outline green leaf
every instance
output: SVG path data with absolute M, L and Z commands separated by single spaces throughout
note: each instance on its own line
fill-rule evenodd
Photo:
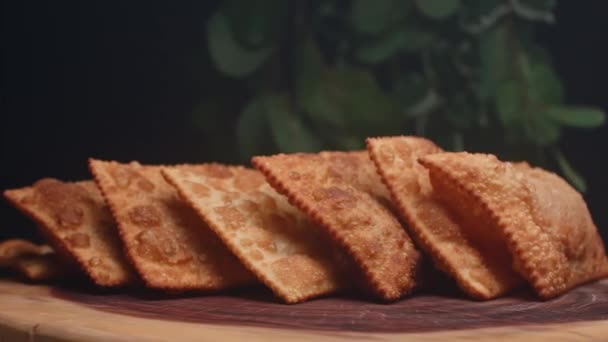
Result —
M 349 67 L 344 67 L 335 69 L 329 83 L 330 88 L 328 93 L 333 100 L 340 104 L 342 112 L 347 120 L 345 121 L 346 127 L 356 133 L 360 133 L 369 135 L 380 134 L 387 131 L 387 129 L 394 128 L 395 120 L 391 119 L 392 115 L 396 113 L 396 109 L 391 100 L 380 87 L 376 81 L 373 74 L 366 70 Z
M 345 126 L 346 116 L 339 99 L 334 96 L 329 90 L 327 85 L 323 85 L 318 89 L 317 93 L 304 104 L 305 113 L 316 125 L 328 125 L 336 128 Z
M 429 47 L 435 40 L 435 35 L 429 31 L 411 27 L 406 27 L 389 32 L 381 37 L 376 38 L 370 41 L 364 43 L 359 46 L 356 52 L 358 60 L 364 63 L 373 64 L 378 64 L 383 62 L 390 58 L 401 50 L 409 52 L 417 51 Z
M 227 75 L 236 78 L 241 78 L 250 74 L 261 66 L 273 52 L 273 48 L 262 48 L 255 50 L 250 50 L 240 46 L 233 36 L 227 21 L 225 17 L 221 13 L 217 13 L 210 18 L 207 24 L 207 39 L 209 51 L 211 59 L 218 70 Z
M 295 63 L 294 77 L 295 81 L 297 99 L 300 105 L 305 108 L 318 92 L 322 80 L 321 78 L 324 71 L 325 67 L 321 52 L 315 42 L 312 38 L 307 38 L 301 43 L 296 46 L 296 53 L 294 57 Z
M 528 139 L 540 146 L 548 146 L 556 143 L 559 139 L 561 133 L 559 125 L 545 117 L 544 113 L 536 112 L 529 112 L 523 115 L 527 115 L 527 119 L 525 123 L 525 132 Z
M 522 0 L 522 3 L 527 6 L 538 10 L 548 11 L 552 11 L 555 7 L 557 2 L 556 0 Z
M 309 38 L 302 43 L 298 48 L 298 52 L 296 55 L 296 68 L 295 72 L 296 88 L 296 92 L 298 103 L 306 115 L 315 123 L 319 125 L 329 125 L 335 127 L 343 126 L 344 122 L 343 113 L 338 104 L 331 97 L 327 95 L 329 84 L 324 79 L 327 74 L 325 65 L 320 50 L 313 40 Z
M 496 96 L 496 106 L 499 119 L 503 126 L 507 127 L 511 127 L 521 122 L 525 103 L 524 102 L 525 98 L 524 97 L 522 86 L 513 80 L 507 80 L 499 86 Z
M 287 153 L 304 152 L 316 152 L 321 150 L 321 144 L 314 134 L 292 110 L 288 99 L 285 94 L 270 94 L 265 98 L 264 103 L 266 112 L 274 141 L 280 151 Z
M 345 150 L 348 151 L 365 149 L 365 138 L 362 138 L 354 136 L 346 136 L 344 137 L 336 137 L 336 140 L 337 148 L 341 150 Z
M 247 160 L 255 155 L 267 152 L 268 145 L 269 131 L 268 122 L 265 105 L 263 97 L 258 97 L 249 102 L 242 111 L 238 119 L 236 127 L 236 133 L 240 155 L 242 160 Z
M 545 104 L 560 104 L 563 100 L 563 88 L 560 80 L 550 65 L 543 63 L 534 63 L 530 65 L 530 81 L 532 89 L 530 89 L 530 95 L 533 101 Z
M 258 48 L 277 40 L 280 34 L 285 33 L 285 27 L 288 22 L 288 11 L 289 1 L 279 0 L 249 1 L 235 0 L 225 0 L 221 11 L 226 16 L 235 37 L 240 43 L 248 47 Z
M 416 0 L 415 2 L 419 10 L 425 15 L 433 19 L 443 19 L 453 14 L 457 11 L 460 6 L 460 0 Z
M 311 117 L 316 125 L 331 125 L 336 129 L 357 136 L 364 136 L 384 133 L 397 129 L 393 115 L 397 113 L 396 108 L 391 100 L 378 85 L 373 75 L 369 71 L 345 66 L 328 70 L 323 74 L 321 83 L 315 95 L 306 104 L 307 115 Z
M 353 0 L 350 15 L 351 21 L 354 28 L 359 32 L 365 34 L 377 34 L 390 27 L 406 16 L 407 9 L 405 1 L 399 0 Z
M 336 13 L 337 8 L 336 10 L 337 3 L 332 0 L 321 0 L 316 2 L 316 3 L 318 7 L 319 14 L 322 16 L 330 16 Z
M 500 5 L 504 2 L 501 0 L 462 0 L 462 14 L 461 18 L 463 22 L 467 25 L 472 25 L 479 26 L 482 20 L 481 18 L 487 16 Z
M 606 118 L 605 113 L 598 109 L 586 107 L 562 106 L 554 106 L 547 109 L 547 116 L 553 121 L 562 125 L 581 128 L 593 128 L 598 127 L 604 124 Z
M 481 99 L 488 101 L 496 95 L 499 86 L 509 74 L 508 69 L 511 62 L 509 58 L 508 40 L 509 36 L 508 29 L 505 24 L 500 24 L 482 33 L 479 38 L 480 71 L 480 87 L 479 91 Z
M 399 80 L 397 80 L 393 86 L 392 96 L 402 109 L 405 114 L 409 116 L 415 116 L 424 114 L 424 113 L 428 107 L 426 95 L 429 93 L 429 87 L 424 77 L 419 73 L 411 72 L 401 76 Z
M 449 98 L 448 98 L 444 107 L 450 109 L 444 112 L 444 116 L 447 122 L 449 122 L 452 130 L 455 131 L 468 129 L 477 123 L 479 116 L 475 111 L 476 99 L 469 93 L 463 91 L 455 93 Z M 458 145 L 453 145 L 454 150 Z
M 359 61 L 369 64 L 378 64 L 384 62 L 398 52 L 406 42 L 407 38 L 400 29 L 399 31 L 391 32 L 384 37 L 370 41 L 372 42 L 365 43 L 358 47 L 356 54 Z
M 553 154 L 556 160 L 561 171 L 565 177 L 575 188 L 581 192 L 586 192 L 587 186 L 585 179 L 576 171 L 565 157 L 562 152 L 558 150 L 554 150 Z

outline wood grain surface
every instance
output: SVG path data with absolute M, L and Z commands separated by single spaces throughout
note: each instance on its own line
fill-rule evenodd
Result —
M 30 285 L 2 279 L 0 283 L 0 341 L 117 340 L 250 340 L 255 341 L 323 339 L 332 340 L 366 339 L 397 340 L 408 337 L 431 340 L 447 338 L 487 339 L 501 340 L 519 338 L 531 340 L 600 340 L 608 338 L 608 280 L 586 285 L 552 301 L 542 302 L 525 293 L 487 302 L 478 302 L 446 295 L 421 294 L 392 304 L 377 304 L 357 299 L 332 297 L 295 305 L 287 305 L 276 302 L 269 293 L 260 290 L 203 296 L 162 297 L 152 293 L 103 293 L 94 291 Z

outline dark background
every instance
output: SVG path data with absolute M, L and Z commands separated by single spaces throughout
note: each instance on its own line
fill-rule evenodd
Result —
M 232 150 L 212 143 L 207 133 L 215 126 L 233 124 L 234 115 L 205 122 L 206 130 L 192 123 L 191 110 L 205 93 L 214 92 L 206 80 L 209 75 L 205 54 L 204 23 L 218 1 L 15 1 L 2 2 L 2 36 L 1 135 L 0 189 L 25 186 L 44 176 L 73 180 L 89 178 L 86 162 L 88 157 L 152 163 L 200 162 L 209 160 L 234 161 L 237 157 L 222 152 Z M 556 10 L 557 24 L 546 28 L 540 33 L 540 41 L 553 54 L 555 66 L 565 85 L 567 103 L 597 106 L 608 112 L 608 39 L 607 0 L 566 1 L 560 0 Z M 608 145 L 608 125 L 592 131 L 567 131 L 561 142 L 564 152 L 589 182 L 589 190 L 585 196 L 604 239 L 608 240 L 608 213 L 604 205 L 608 188 L 606 154 L 603 149 Z M 0 205 L 0 239 L 14 236 L 35 237 L 33 225 L 2 201 Z

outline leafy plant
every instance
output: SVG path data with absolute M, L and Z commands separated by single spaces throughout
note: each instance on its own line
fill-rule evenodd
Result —
M 597 109 L 564 104 L 562 86 L 546 51 L 533 41 L 536 26 L 552 23 L 555 0 L 276 0 L 255 1 L 224 0 L 207 23 L 207 40 L 210 59 L 220 73 L 242 85 L 238 98 L 245 97 L 235 131 L 241 158 L 264 153 L 363 148 L 365 136 L 413 134 L 429 137 L 447 149 L 493 152 L 506 159 L 525 159 L 542 166 L 557 166 L 575 186 L 584 191 L 585 183 L 557 146 L 563 127 L 591 128 L 603 125 L 605 114 Z

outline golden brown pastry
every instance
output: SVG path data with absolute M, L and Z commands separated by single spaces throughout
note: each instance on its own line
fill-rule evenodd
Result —
M 254 278 L 203 222 L 189 205 L 180 198 L 176 190 L 163 179 L 160 166 L 143 166 L 136 162 L 125 164 L 95 160 L 90 160 L 89 166 L 118 224 L 118 230 L 126 250 L 126 254 L 147 286 L 151 288 L 179 291 L 192 290 L 217 290 L 252 283 Z
M 529 282 L 540 297 L 546 299 L 557 296 L 578 285 L 608 275 L 608 263 L 602 242 L 582 196 L 557 175 L 538 168 L 532 168 L 524 164 L 513 164 L 501 162 L 494 155 L 463 153 L 442 153 L 421 157 L 420 162 L 429 169 L 432 183 L 443 200 L 462 215 L 483 222 L 488 234 L 501 233 L 513 258 L 513 267 Z
M 40 230 L 57 252 L 76 262 L 86 273 L 94 283 L 100 286 L 123 286 L 132 283 L 134 274 L 122 252 L 122 246 L 117 235 L 116 227 L 109 210 L 93 181 L 85 181 L 72 183 L 59 181 L 55 179 L 45 178 L 28 187 L 4 191 L 5 197 L 18 209 L 38 223 Z
M 390 191 L 399 213 L 406 222 L 411 235 L 420 247 L 430 255 L 437 267 L 453 277 L 460 288 L 470 296 L 480 299 L 492 299 L 513 289 L 524 281 L 511 269 L 511 259 L 501 234 L 497 232 L 487 231 L 481 222 L 474 220 L 465 221 L 447 210 L 435 195 L 429 177 L 428 170 L 418 163 L 417 158 L 442 151 L 434 143 L 424 138 L 399 136 L 395 137 L 369 138 L 367 144 L 370 155 L 375 164 L 380 175 Z
M 162 172 L 169 183 L 173 184 L 181 195 L 197 212 L 226 245 L 259 280 L 273 290 L 276 295 L 288 303 L 293 303 L 334 292 L 342 286 L 341 272 L 332 259 L 334 253 L 320 231 L 302 212 L 290 205 L 285 197 L 279 194 L 269 186 L 259 171 L 242 167 L 213 164 L 208 164 L 189 168 L 164 168 Z
M 368 289 L 379 298 L 386 300 L 394 300 L 411 291 L 415 287 L 420 256 L 406 232 L 393 214 L 377 199 L 384 194 L 388 194 L 375 173 L 371 161 L 360 152 L 327 152 L 319 154 L 282 154 L 271 156 L 253 158 L 253 165 L 264 174 L 268 182 L 280 193 L 288 197 L 289 202 L 304 212 L 316 223 L 326 231 L 329 235 L 352 259 L 360 269 Z

